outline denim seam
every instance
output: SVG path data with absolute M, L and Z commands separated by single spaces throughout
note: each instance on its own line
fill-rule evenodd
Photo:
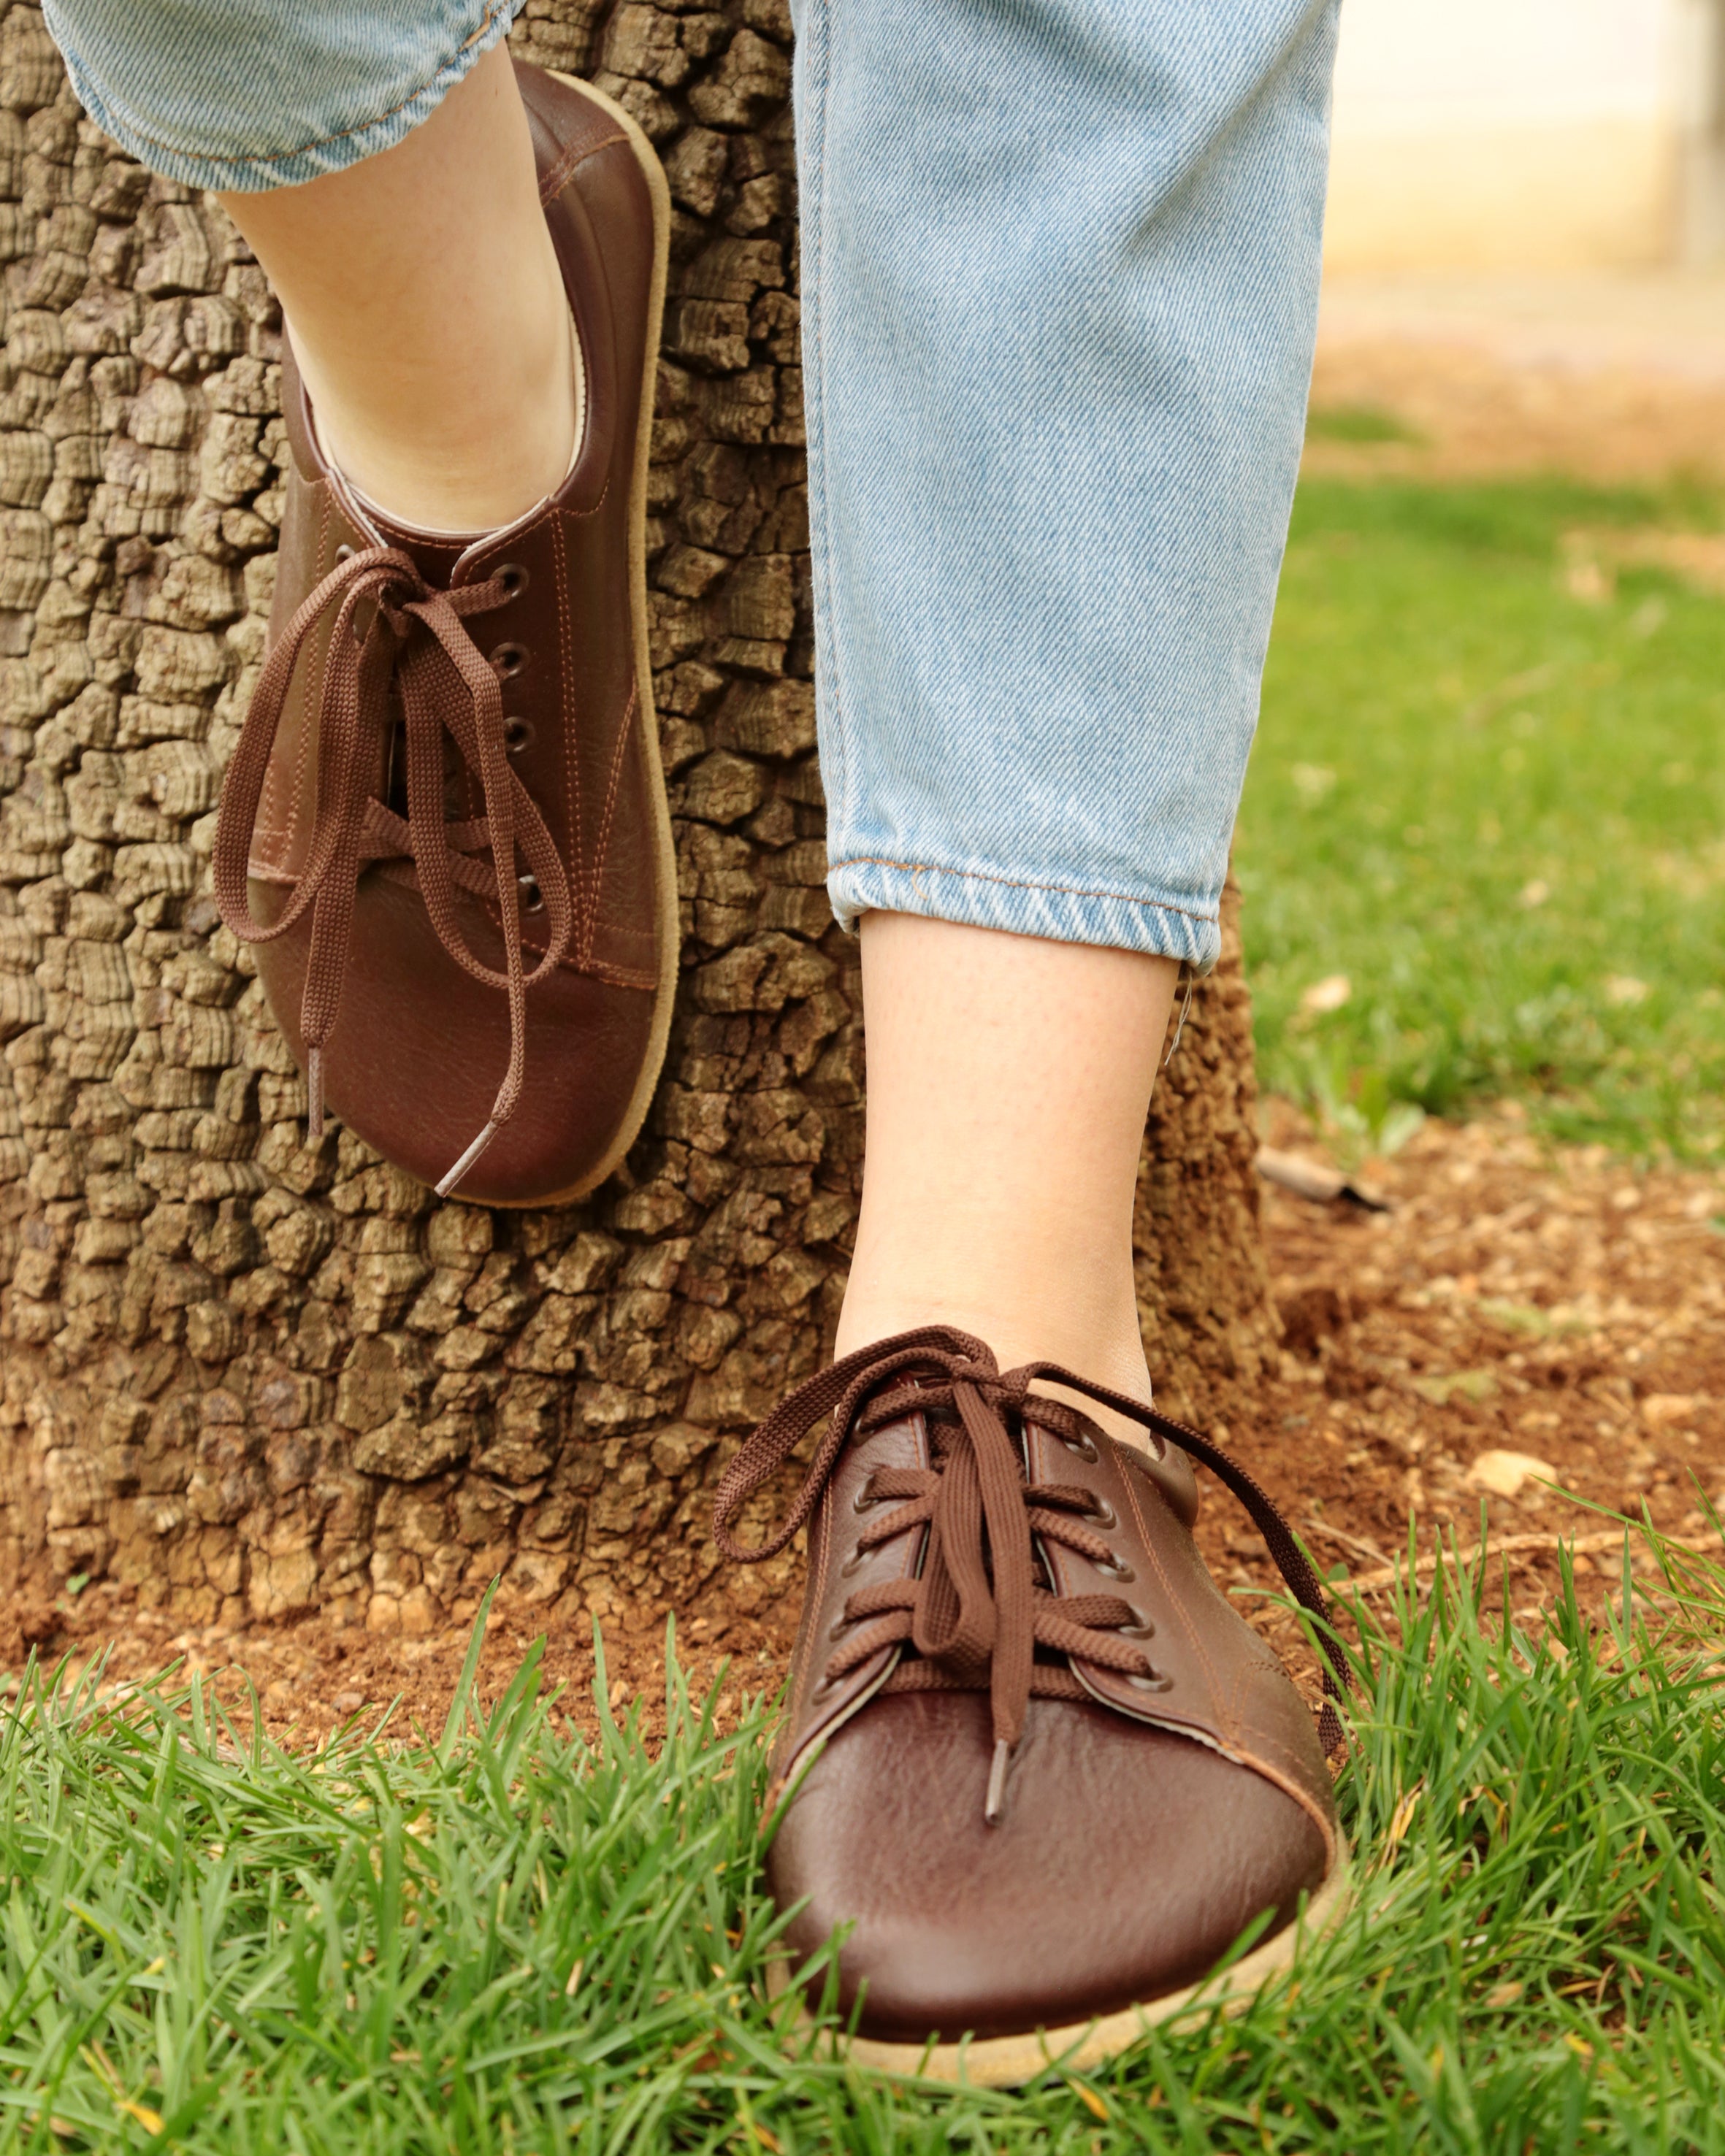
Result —
M 152 135 L 126 120 L 126 129 L 133 140 L 172 156 L 208 165 L 245 165 L 264 167 L 284 164 L 332 144 L 351 139 L 386 122 L 431 90 L 457 68 L 502 13 L 512 22 L 518 9 L 518 0 L 492 0 L 481 23 L 456 50 L 438 69 L 396 104 L 347 128 L 277 153 L 250 152 L 232 156 L 183 147 Z
M 829 236 L 826 208 L 826 162 L 832 74 L 831 46 L 833 24 L 825 0 L 812 0 L 821 16 L 818 39 L 814 41 L 812 65 L 818 69 L 818 123 L 811 151 L 812 204 L 816 223 L 816 275 L 813 281 L 815 345 L 815 422 L 810 447 L 815 465 L 811 496 L 821 506 L 811 542 L 820 560 L 817 623 L 822 616 L 829 657 L 825 685 L 831 707 L 829 725 L 821 745 L 823 787 L 828 795 L 830 823 L 842 827 L 848 780 L 848 762 L 844 738 L 845 707 L 840 650 L 841 622 L 833 576 L 826 483 L 830 459 L 827 439 L 828 395 L 825 293 L 828 287 Z
M 1220 918 L 1218 911 L 1200 911 L 1166 901 L 1120 891 L 1005 876 L 986 870 L 945 867 L 932 864 L 899 861 L 883 857 L 852 855 L 829 863 L 829 875 L 852 867 L 871 865 L 912 875 L 938 875 L 965 880 L 982 880 L 1011 888 L 1048 891 L 1087 899 L 1105 900 L 1169 913 L 1213 925 Z

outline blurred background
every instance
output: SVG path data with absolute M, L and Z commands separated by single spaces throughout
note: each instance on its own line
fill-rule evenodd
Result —
M 1337 77 L 1329 256 L 1337 274 L 1623 270 L 1714 260 L 1721 249 L 1722 23 L 1721 0 L 1346 0 Z
M 1426 1113 L 1463 1114 L 1507 1101 L 1551 1136 L 1711 1165 L 1725 1147 L 1725 0 L 1345 0 L 1325 282 L 1308 444 L 1238 852 L 1265 1084 L 1298 1102 L 1343 1150 L 1393 1152 Z

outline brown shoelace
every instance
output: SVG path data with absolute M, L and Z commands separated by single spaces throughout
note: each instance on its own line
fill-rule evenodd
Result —
M 1092 1494 L 1079 1486 L 1029 1482 L 1011 1424 L 1029 1417 L 1079 1452 L 1091 1445 L 1082 1417 L 1065 1404 L 1029 1391 L 1038 1379 L 1067 1386 L 1125 1415 L 1210 1468 L 1248 1510 L 1296 1600 L 1319 1620 L 1326 1663 L 1321 1738 L 1332 1753 L 1343 1737 L 1333 1703 L 1352 1677 L 1344 1651 L 1330 1633 L 1327 1605 L 1319 1579 L 1269 1496 L 1242 1467 L 1199 1435 L 1143 1404 L 1047 1361 L 1002 1373 L 986 1343 L 950 1327 L 933 1327 L 904 1333 L 854 1353 L 787 1394 L 730 1461 L 715 1496 L 714 1538 L 728 1558 L 750 1563 L 780 1553 L 811 1515 L 846 1442 L 916 1412 L 927 1416 L 934 1460 L 930 1468 L 877 1470 L 864 1489 L 868 1503 L 897 1503 L 857 1537 L 858 1549 L 873 1548 L 920 1525 L 928 1531 L 918 1576 L 858 1590 L 845 1604 L 839 1630 L 846 1635 L 824 1668 L 827 1686 L 888 1645 L 913 1645 L 921 1661 L 900 1661 L 885 1688 L 987 1690 L 995 1745 L 985 1809 L 991 1823 L 1001 1816 L 1006 1768 L 1032 1697 L 1090 1697 L 1068 1667 L 1035 1660 L 1037 1645 L 1118 1671 L 1152 1692 L 1161 1684 L 1129 1603 L 1111 1594 L 1058 1595 L 1038 1581 L 1032 1537 L 1058 1543 L 1105 1566 L 1114 1562 L 1109 1544 L 1084 1522 L 1094 1515 Z M 801 1486 L 775 1533 L 751 1548 L 731 1532 L 744 1505 L 823 1417 L 831 1418 Z
M 308 1135 L 322 1131 L 323 1053 L 340 1008 L 360 873 L 370 865 L 407 862 L 442 947 L 468 974 L 508 995 L 510 1061 L 486 1126 L 436 1187 L 445 1195 L 469 1169 L 518 1105 L 525 1070 L 525 992 L 554 972 L 568 949 L 574 926 L 569 885 L 557 847 L 537 807 L 507 762 L 500 680 L 469 634 L 466 618 L 507 604 L 518 588 L 502 571 L 480 583 L 445 589 L 429 584 L 406 552 L 380 545 L 348 556 L 306 598 L 266 659 L 223 789 L 214 859 L 214 889 L 224 921 L 242 942 L 261 944 L 286 934 L 311 908 L 312 933 L 300 1019 L 307 1051 Z M 318 622 L 333 608 L 317 721 L 317 798 L 307 854 L 281 917 L 267 927 L 252 917 L 248 891 L 249 860 L 268 766 L 296 660 Z M 457 886 L 495 904 L 501 916 L 505 968 L 489 967 L 468 946 L 456 911 Z M 396 691 L 405 739 L 408 816 L 403 819 L 371 792 L 372 774 L 387 764 L 395 715 Z M 445 812 L 445 740 L 478 780 L 485 813 L 471 821 L 450 821 Z M 538 887 L 548 916 L 547 948 L 531 973 L 523 963 L 520 919 L 522 885 Z

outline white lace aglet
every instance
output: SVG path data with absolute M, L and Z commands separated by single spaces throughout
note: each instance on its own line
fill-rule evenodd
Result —
M 991 1825 L 997 1825 L 1003 1813 L 1005 1779 L 1011 1748 L 1006 1739 L 996 1739 L 985 1802 L 985 1821 Z
M 445 1176 L 435 1187 L 438 1197 L 447 1197 L 485 1150 L 495 1135 L 498 1127 L 495 1120 L 488 1122 Z
M 307 1143 L 316 1143 L 324 1134 L 324 1106 L 322 1054 L 321 1047 L 314 1045 L 308 1050 L 306 1076 L 308 1100 L 306 1122 Z

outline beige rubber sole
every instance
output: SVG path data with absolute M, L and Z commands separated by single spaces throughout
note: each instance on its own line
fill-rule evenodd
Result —
M 1094 2020 L 1015 2035 L 917 2046 L 837 2035 L 829 2039 L 833 2055 L 870 2069 L 903 2076 L 987 2087 L 1009 2087 L 1031 2081 L 1053 2066 L 1069 2072 L 1083 2072 L 1115 2056 L 1151 2029 L 1220 2010 L 1228 2015 L 1241 2013 L 1270 1979 L 1290 1968 L 1306 1946 L 1335 1926 L 1353 1899 L 1350 1868 L 1345 1847 L 1331 1876 L 1311 1898 L 1301 1917 L 1216 1977 L 1146 2005 L 1133 2006 Z M 781 1989 L 786 1979 L 781 1969 L 774 1988 Z
M 637 696 L 655 826 L 661 911 L 660 933 L 664 961 L 656 995 L 647 1048 L 633 1093 L 610 1148 L 600 1163 L 577 1184 L 547 1195 L 516 1201 L 487 1201 L 502 1209 L 534 1209 L 569 1204 L 595 1189 L 618 1168 L 641 1132 L 656 1091 L 667 1045 L 679 972 L 680 930 L 676 854 L 661 759 L 650 663 L 646 577 L 646 505 L 653 408 L 668 266 L 671 198 L 660 161 L 641 128 L 623 109 L 589 83 L 557 70 L 547 72 L 602 107 L 625 131 L 646 182 L 652 205 L 655 244 L 637 444 L 630 516 L 630 583 L 636 653 Z

